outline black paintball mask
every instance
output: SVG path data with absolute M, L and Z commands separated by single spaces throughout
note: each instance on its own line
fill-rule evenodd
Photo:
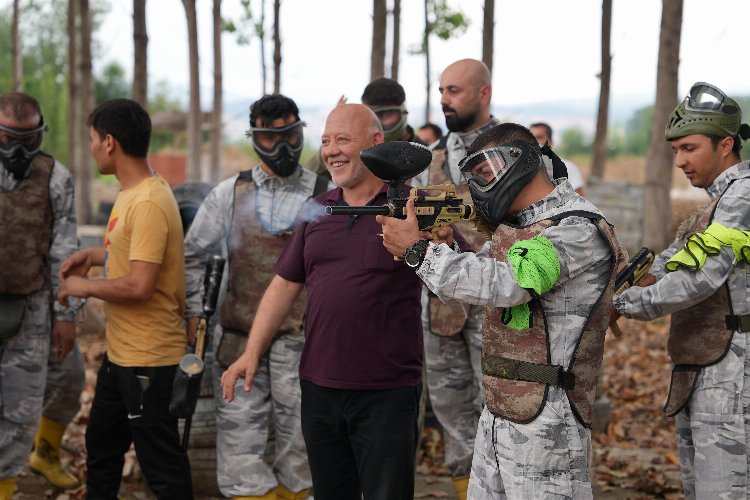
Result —
M 42 117 L 40 117 L 40 122 L 38 126 L 31 128 L 19 128 L 0 125 L 0 160 L 7 171 L 17 180 L 23 179 L 28 171 L 35 157 L 39 153 L 41 146 L 44 132 L 47 128 Z
M 270 128 L 258 127 L 251 127 L 245 134 L 251 139 L 255 152 L 266 165 L 277 175 L 281 177 L 287 177 L 293 173 L 298 166 L 303 147 L 303 132 L 302 128 L 307 124 L 303 120 L 281 127 Z
M 459 163 L 460 170 L 467 183 L 478 215 L 492 230 L 496 229 L 506 217 L 509 208 L 512 202 L 537 173 L 541 163 L 541 155 L 538 145 L 522 140 L 515 140 L 504 144 L 477 151 L 462 159 Z

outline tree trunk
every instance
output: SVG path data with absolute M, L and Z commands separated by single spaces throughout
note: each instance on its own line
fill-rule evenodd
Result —
M 683 6 L 683 0 L 662 0 L 663 8 L 661 22 L 657 71 L 656 94 L 649 147 L 646 163 L 646 182 L 644 196 L 644 219 L 643 244 L 659 251 L 669 244 L 673 236 L 671 232 L 671 214 L 670 191 L 672 180 L 673 155 L 670 144 L 665 140 L 664 133 L 668 117 L 677 102 L 679 54 Z
M 146 0 L 133 0 L 133 27 L 134 49 L 134 58 L 132 92 L 133 99 L 146 108 L 148 103 L 148 85 L 147 54 L 148 40 L 146 22 Z
M 484 0 L 484 7 L 483 32 L 483 47 L 482 60 L 491 72 L 493 67 L 494 43 L 494 11 L 495 4 L 494 0 Z
M 265 48 L 265 8 L 266 2 L 265 0 L 261 0 L 261 14 L 258 28 L 256 25 L 256 33 L 259 38 L 260 55 L 261 65 L 262 89 L 262 94 L 266 96 L 267 90 L 267 78 Z
M 201 117 L 198 40 L 196 6 L 196 0 L 182 0 L 185 8 L 187 21 L 187 30 L 189 49 L 189 71 L 190 75 L 189 108 L 187 124 L 187 154 L 188 178 L 193 181 L 201 181 Z
M 370 81 L 374 80 L 378 78 L 384 77 L 385 73 L 384 69 L 385 53 L 386 23 L 386 0 L 373 0 L 373 25 L 371 63 L 371 70 Z
M 400 52 L 400 0 L 394 0 L 393 11 L 393 40 L 390 78 L 395 81 L 398 81 L 399 60 Z
M 209 179 L 212 183 L 218 182 L 220 178 L 222 134 L 222 119 L 223 109 L 222 100 L 223 90 L 222 53 L 222 41 L 221 37 L 222 33 L 223 23 L 221 15 L 221 0 L 213 0 L 213 35 L 214 79 L 213 110 L 212 119 L 211 152 L 210 174 Z
M 17 92 L 22 90 L 22 57 L 20 47 L 19 27 L 20 19 L 20 11 L 19 0 L 13 0 L 13 8 L 11 34 L 12 73 L 12 90 Z
M 281 70 L 282 56 L 281 49 L 280 26 L 280 0 L 274 0 L 274 54 L 273 58 L 274 62 L 274 94 L 280 94 Z
M 80 126 L 79 115 L 79 97 L 77 57 L 78 52 L 77 45 L 77 24 L 78 0 L 68 0 L 67 26 L 68 44 L 68 115 L 67 126 L 68 150 L 67 165 L 73 174 L 77 192 L 81 189 L 80 183 L 81 179 L 79 157 L 79 141 L 80 135 L 77 131 Z M 77 214 L 82 214 L 81 204 L 82 196 L 75 196 Z
M 604 170 L 608 147 L 607 141 L 608 123 L 608 115 L 611 69 L 610 36 L 611 32 L 612 0 L 602 0 L 601 53 L 600 94 L 598 109 L 596 132 L 593 147 L 592 167 L 590 177 L 599 179 L 603 178 Z
M 425 123 L 430 123 L 431 91 L 431 73 L 430 60 L 429 41 L 430 33 L 429 10 L 429 0 L 424 0 L 424 15 L 425 27 L 423 37 L 423 45 L 426 67 L 426 89 L 425 112 Z
M 87 127 L 80 125 L 85 122 L 93 109 L 94 99 L 92 68 L 91 37 L 91 15 L 89 5 L 89 0 L 80 0 L 79 6 L 80 26 L 79 30 L 81 39 L 80 46 L 80 95 L 80 124 L 78 125 L 80 145 L 88 144 L 89 137 Z M 78 220 L 83 224 L 93 223 L 91 203 L 91 183 L 92 173 L 91 156 L 87 154 L 81 154 L 80 165 L 78 172 L 79 180 L 76 192 L 76 197 L 79 201 L 80 209 L 77 214 Z

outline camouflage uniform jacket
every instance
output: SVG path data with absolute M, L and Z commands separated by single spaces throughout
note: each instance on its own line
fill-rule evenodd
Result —
M 724 321 L 724 315 L 730 313 L 741 316 L 749 313 L 750 273 L 745 264 L 738 264 L 730 247 L 723 247 L 718 254 L 709 256 L 698 272 L 683 270 L 665 273 L 665 263 L 684 246 L 687 236 L 705 228 L 712 210 L 711 220 L 732 229 L 749 230 L 750 223 L 750 162 L 743 162 L 725 170 L 706 190 L 713 202 L 699 211 L 685 222 L 672 245 L 658 255 L 652 268 L 652 273 L 659 278 L 656 284 L 645 288 L 637 287 L 614 298 L 614 306 L 624 315 L 640 319 L 652 319 L 667 314 L 673 314 L 668 343 L 668 351 L 675 365 L 672 375 L 669 394 L 664 410 L 669 417 L 675 415 L 688 403 L 702 367 L 712 365 L 712 375 L 706 379 L 730 380 L 742 361 L 733 357 L 728 363 L 720 362 L 730 350 L 740 352 L 742 342 L 735 342 Z
M 624 316 L 642 320 L 652 320 L 675 312 L 703 301 L 712 295 L 726 282 L 730 291 L 732 309 L 737 316 L 750 313 L 750 271 L 745 265 L 737 266 L 731 247 L 723 247 L 719 254 L 710 256 L 698 272 L 679 271 L 666 273 L 665 263 L 682 248 L 684 242 L 678 239 L 657 256 L 650 272 L 658 278 L 657 284 L 647 287 L 632 287 L 613 299 L 614 306 Z M 712 200 L 722 196 L 716 207 L 712 220 L 732 229 L 750 230 L 750 161 L 745 161 L 728 169 L 718 176 L 706 191 Z
M 235 201 L 235 187 L 240 175 L 235 175 L 219 183 L 209 194 L 201 205 L 185 239 L 186 297 L 186 317 L 195 316 L 202 312 L 204 259 L 211 251 L 227 256 L 229 252 L 230 231 L 234 217 Z M 304 214 L 302 210 L 309 198 L 313 194 L 318 176 L 301 167 L 290 176 L 285 178 L 266 174 L 259 165 L 249 172 L 256 188 L 249 200 L 248 210 L 254 210 L 254 219 L 264 233 L 272 235 L 282 235 L 291 231 Z M 226 289 L 228 279 L 224 278 L 222 287 Z M 230 272 L 227 265 L 225 273 Z
M 52 229 L 48 253 L 49 269 L 50 276 L 46 287 L 30 296 L 32 301 L 38 302 L 40 306 L 48 305 L 53 301 L 54 319 L 59 320 L 74 320 L 75 315 L 73 310 L 62 307 L 49 293 L 55 293 L 59 285 L 58 273 L 61 263 L 75 252 L 78 248 L 76 216 L 75 208 L 73 179 L 67 168 L 56 160 L 49 181 L 49 201 L 52 218 Z M 28 179 L 16 180 L 4 167 L 0 167 L 0 197 L 5 192 L 13 191 Z
M 612 253 L 609 245 L 592 222 L 587 218 L 572 216 L 562 219 L 558 224 L 544 229 L 541 233 L 555 246 L 560 262 L 560 276 L 554 287 L 539 298 L 546 315 L 549 348 L 549 364 L 559 365 L 568 370 L 590 311 L 602 293 L 610 277 Z M 432 291 L 442 299 L 449 301 L 456 300 L 470 304 L 483 305 L 485 309 L 510 307 L 527 303 L 532 299 L 529 292 L 518 285 L 511 264 L 482 255 L 491 244 L 487 243 L 480 254 L 457 254 L 444 245 L 430 244 L 424 261 L 418 270 L 418 274 Z M 601 214 L 591 203 L 576 194 L 566 179 L 556 181 L 556 188 L 545 198 L 518 213 L 516 223 L 523 227 L 552 218 L 559 214 L 579 210 Z M 564 397 L 561 387 L 550 387 L 549 392 L 556 392 L 555 399 Z

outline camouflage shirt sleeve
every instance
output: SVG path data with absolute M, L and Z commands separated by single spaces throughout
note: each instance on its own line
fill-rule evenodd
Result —
M 645 320 L 651 320 L 687 308 L 704 300 L 714 294 L 719 287 L 729 280 L 730 291 L 740 291 L 732 294 L 734 314 L 746 314 L 749 307 L 747 297 L 748 272 L 745 265 L 739 269 L 731 247 L 725 245 L 718 254 L 709 256 L 704 265 L 697 271 L 680 270 L 666 274 L 653 285 L 648 287 L 633 287 L 613 299 L 616 310 L 625 316 Z M 750 181 L 734 183 L 722 197 L 715 210 L 713 221 L 718 222 L 728 228 L 746 230 L 750 229 Z M 663 257 L 673 250 L 672 255 L 682 247 L 674 244 L 660 255 L 661 268 L 668 258 Z
M 61 263 L 73 254 L 78 249 L 77 230 L 77 220 L 75 208 L 74 189 L 73 179 L 68 169 L 59 162 L 55 162 L 50 181 L 49 195 L 53 218 L 52 239 L 49 252 L 50 258 L 51 284 L 53 292 L 56 295 L 59 284 L 58 274 Z M 54 300 L 54 315 L 56 320 L 75 320 L 75 312 L 62 306 Z
M 237 176 L 235 175 L 221 183 L 209 193 L 199 208 L 184 241 L 186 282 L 186 317 L 194 316 L 202 312 L 203 284 L 203 278 L 205 271 L 205 262 L 210 253 L 219 252 L 226 256 L 225 240 L 228 233 L 233 211 L 233 199 L 234 187 Z

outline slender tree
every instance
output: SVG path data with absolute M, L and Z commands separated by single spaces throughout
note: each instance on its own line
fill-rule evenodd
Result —
M 146 0 L 133 0 L 133 23 L 134 57 L 132 95 L 133 99 L 138 102 L 145 108 L 148 103 L 148 82 L 147 59 L 148 37 L 146 23 Z
M 413 54 L 421 54 L 425 55 L 426 79 L 426 92 L 425 121 L 430 122 L 430 113 L 431 101 L 430 97 L 432 84 L 430 62 L 430 38 L 433 34 L 442 40 L 447 40 L 465 32 L 470 22 L 460 10 L 452 10 L 446 0 L 424 0 L 424 12 L 425 28 L 423 33 L 421 46 L 409 50 Z
M 188 178 L 195 181 L 201 179 L 201 121 L 199 63 L 196 0 L 182 0 L 186 12 L 189 55 L 190 93 L 187 126 L 187 138 L 188 150 L 187 154 Z
M 79 103 L 81 120 L 78 128 L 80 136 L 79 145 L 88 144 L 88 129 L 83 124 L 94 107 L 94 90 L 92 68 L 91 35 L 91 16 L 89 0 L 79 0 L 79 9 L 80 24 L 79 28 L 80 38 L 80 57 L 79 61 L 80 83 Z M 80 200 L 79 206 L 81 210 L 77 212 L 78 220 L 85 224 L 89 224 L 93 222 L 91 191 L 92 167 L 90 155 L 82 152 L 80 156 L 80 160 L 78 172 L 78 188 L 76 192 L 76 198 Z
M 222 54 L 222 42 L 221 37 L 223 29 L 223 23 L 221 15 L 221 0 L 213 0 L 213 50 L 214 76 L 212 126 L 211 138 L 210 171 L 209 178 L 211 182 L 216 183 L 220 177 L 222 132 L 222 126 L 223 104 L 222 105 L 223 87 Z
M 260 18 L 255 27 L 255 31 L 259 41 L 260 54 L 262 77 L 262 92 L 265 96 L 267 88 L 267 69 L 265 43 L 265 8 L 266 4 L 265 0 L 261 0 L 261 11 Z
M 400 26 L 401 0 L 394 0 L 392 15 L 393 23 L 392 53 L 391 64 L 391 80 L 398 81 L 399 62 L 400 50 Z
M 274 62 L 274 94 L 280 94 L 281 76 L 281 67 L 282 59 L 280 29 L 280 6 L 281 0 L 274 0 L 274 54 L 273 58 Z
M 75 175 L 76 189 L 80 190 L 80 177 L 77 172 L 80 168 L 79 157 L 79 143 L 80 135 L 77 131 L 80 125 L 78 104 L 79 100 L 79 83 L 77 60 L 78 49 L 77 44 L 77 21 L 79 0 L 68 0 L 67 23 L 68 45 L 68 66 L 67 70 L 68 88 L 68 108 L 67 127 L 69 132 L 67 136 L 68 142 L 68 166 Z M 75 196 L 77 214 L 82 212 L 81 203 L 83 199 L 79 196 Z
M 607 140 L 610 85 L 612 56 L 610 50 L 610 43 L 612 8 L 612 0 L 603 0 L 602 5 L 601 50 L 600 92 L 597 118 L 597 122 L 593 150 L 591 177 L 601 179 L 603 175 L 608 146 Z
M 22 56 L 20 46 L 19 26 L 20 20 L 20 0 L 13 0 L 11 36 L 12 73 L 12 87 L 13 91 L 20 91 L 22 87 Z
M 644 207 L 643 244 L 655 249 L 665 248 L 672 238 L 671 229 L 671 213 L 670 190 L 672 182 L 672 173 L 673 155 L 670 144 L 665 140 L 664 133 L 668 117 L 677 102 L 679 55 L 683 8 L 683 0 L 663 0 L 659 45 L 655 104 L 648 153 L 646 163 L 646 181 L 644 197 Z
M 495 4 L 494 0 L 485 0 L 484 3 L 483 30 L 483 45 L 482 60 L 491 72 L 493 67 L 494 45 L 494 27 L 495 23 L 494 18 Z
M 384 63 L 385 59 L 386 19 L 387 15 L 386 0 L 373 0 L 373 22 L 372 41 L 371 64 L 370 80 L 374 80 L 383 77 L 385 73 Z

